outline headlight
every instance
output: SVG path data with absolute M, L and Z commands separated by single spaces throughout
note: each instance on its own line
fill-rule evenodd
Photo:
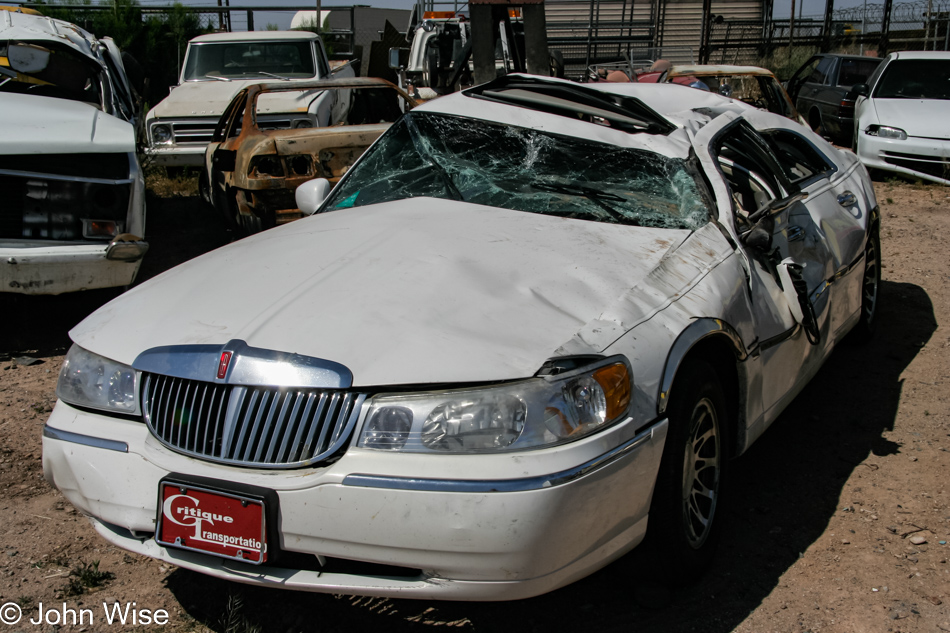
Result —
M 870 125 L 865 131 L 866 134 L 883 138 L 898 140 L 907 140 L 907 134 L 903 129 L 888 126 L 878 125 Z
M 56 392 L 58 398 L 69 404 L 133 415 L 141 414 L 137 397 L 137 373 L 130 367 L 94 354 L 74 344 L 67 355 L 60 373 Z
M 171 126 L 166 124 L 159 124 L 151 126 L 152 139 L 154 143 L 166 143 L 171 141 L 172 135 Z
M 373 398 L 367 411 L 358 443 L 363 448 L 412 452 L 453 453 L 472 453 L 521 450 L 570 442 L 590 434 L 620 419 L 628 410 L 633 382 L 626 364 L 612 360 L 593 369 L 587 368 L 558 376 L 542 377 L 491 387 L 378 396 Z
M 248 175 L 252 178 L 261 177 L 276 177 L 283 178 L 285 174 L 280 158 L 275 155 L 264 155 L 252 158 L 248 171 Z
M 313 122 L 308 119 L 302 119 L 294 122 L 293 126 L 295 129 L 306 128 L 313 128 Z

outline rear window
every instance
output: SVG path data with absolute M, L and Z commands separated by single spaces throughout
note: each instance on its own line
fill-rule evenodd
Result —
M 866 83 L 868 78 L 880 63 L 879 59 L 868 58 L 859 60 L 851 59 L 843 59 L 837 85 L 846 86 L 851 86 L 857 84 Z

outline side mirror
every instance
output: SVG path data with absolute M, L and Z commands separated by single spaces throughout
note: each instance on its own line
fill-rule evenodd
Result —
M 859 96 L 868 97 L 870 93 L 870 89 L 868 85 L 863 83 L 861 84 L 856 84 L 852 87 L 851 92 L 853 96 Z
M 46 69 L 48 65 L 50 57 L 50 50 L 41 46 L 26 44 L 12 44 L 8 46 L 7 55 L 9 61 L 10 67 L 20 73 L 29 74 L 37 73 Z
M 309 216 L 316 212 L 316 211 L 327 197 L 332 187 L 331 183 L 327 179 L 321 178 L 317 178 L 306 182 L 299 186 L 295 192 L 295 198 L 297 206 L 305 216 Z
M 390 48 L 389 50 L 388 65 L 391 69 L 397 70 L 401 67 L 400 60 L 400 48 Z

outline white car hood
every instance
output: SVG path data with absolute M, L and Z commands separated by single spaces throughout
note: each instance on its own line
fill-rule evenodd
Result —
M 873 99 L 872 102 L 878 121 L 881 125 L 896 127 L 904 130 L 909 136 L 933 138 L 950 138 L 950 119 L 947 115 L 950 102 L 945 100 L 927 99 Z
M 105 113 L 88 104 L 65 99 L 19 94 L 3 94 L 0 100 L 0 154 L 126 153 L 135 151 L 135 133 L 132 124 Z
M 222 344 L 237 338 L 254 347 L 299 354 L 343 363 L 353 373 L 355 386 L 490 381 L 531 376 L 564 344 L 658 266 L 665 252 L 689 235 L 689 231 L 621 226 L 560 218 L 428 198 L 414 199 L 322 214 L 273 229 L 225 247 L 169 271 L 101 308 L 71 331 L 73 341 L 91 351 L 127 364 L 148 347 L 188 344 Z
M 149 118 L 170 118 L 200 116 L 210 116 L 219 117 L 239 91 L 247 86 L 260 83 L 264 81 L 273 82 L 273 78 L 263 76 L 248 80 L 187 82 L 174 88 L 169 95 L 149 112 Z M 276 112 L 306 112 L 310 103 L 320 91 L 312 90 L 304 92 L 272 93 L 261 96 L 258 103 L 258 111 L 263 113 Z

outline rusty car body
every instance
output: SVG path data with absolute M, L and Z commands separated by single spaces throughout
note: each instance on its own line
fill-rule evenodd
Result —
M 302 217 L 293 199 L 296 188 L 305 181 L 318 177 L 336 182 L 375 140 L 404 112 L 417 104 L 408 94 L 386 80 L 371 78 L 353 78 L 292 84 L 282 83 L 257 84 L 241 90 L 224 111 L 206 151 L 203 187 L 206 200 L 223 214 L 228 225 L 239 233 L 248 234 Z M 345 121 L 325 127 L 286 129 L 271 129 L 257 117 L 262 111 L 261 98 L 267 95 L 295 93 L 303 108 L 317 93 L 336 90 L 352 91 L 352 107 Z

